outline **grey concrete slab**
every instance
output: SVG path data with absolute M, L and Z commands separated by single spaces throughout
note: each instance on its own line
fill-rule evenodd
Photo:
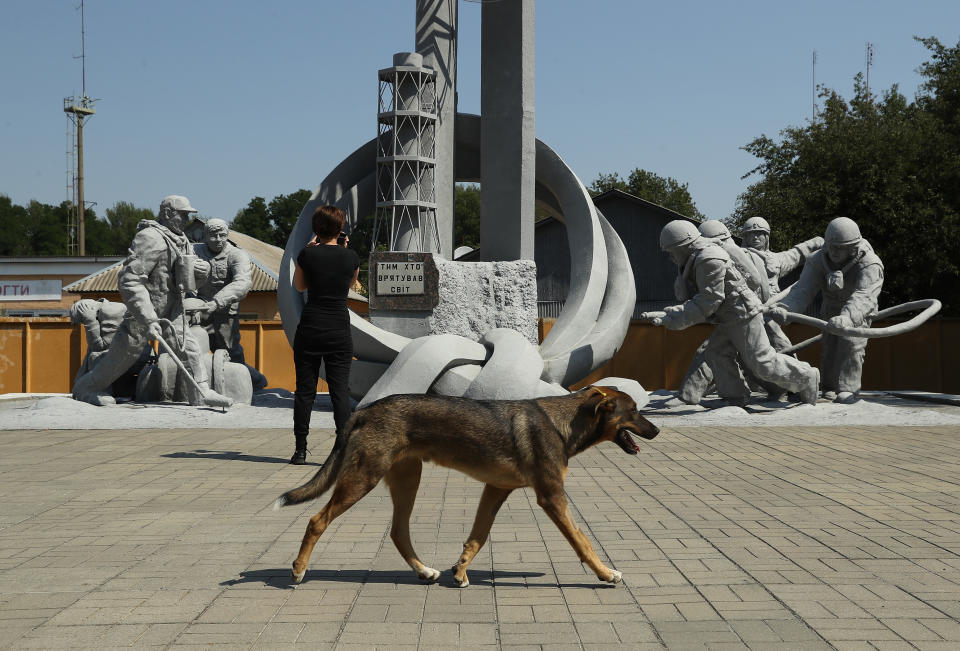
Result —
M 675 427 L 664 421 L 661 435 L 634 458 L 607 444 L 573 459 L 566 484 L 573 514 L 604 560 L 624 573 L 624 585 L 603 585 L 584 567 L 528 491 L 517 491 L 504 503 L 487 545 L 473 562 L 468 589 L 454 589 L 448 570 L 435 585 L 420 584 L 389 541 L 391 500 L 381 485 L 330 526 L 321 539 L 303 584 L 291 586 L 288 572 L 307 521 L 324 501 L 271 511 L 273 498 L 311 476 L 317 467 L 286 464 L 292 437 L 285 429 L 14 430 L 0 432 L 0 647 L 14 649 L 159 647 L 252 648 L 664 648 L 824 649 L 837 648 L 958 648 L 960 642 L 960 426 Z M 427 465 L 411 522 L 413 543 L 425 563 L 442 569 L 454 563 L 472 521 L 481 486 L 456 472 Z M 332 444 L 332 429 L 313 431 L 309 461 L 319 464 Z

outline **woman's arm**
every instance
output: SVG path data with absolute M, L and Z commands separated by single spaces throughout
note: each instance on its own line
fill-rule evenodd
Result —
M 307 286 L 304 273 L 299 263 L 295 263 L 295 272 L 293 280 L 294 287 L 298 292 L 302 292 L 306 290 Z

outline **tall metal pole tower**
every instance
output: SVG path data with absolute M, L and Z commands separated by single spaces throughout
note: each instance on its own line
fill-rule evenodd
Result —
M 816 74 L 817 52 L 815 49 L 812 54 L 812 114 L 811 119 L 812 121 L 816 119 Z
M 72 255 L 85 255 L 85 214 L 83 159 L 83 122 L 95 113 L 94 105 L 95 101 L 87 96 L 85 85 L 85 29 L 84 0 L 81 0 L 81 38 L 82 92 L 80 97 L 71 96 L 64 99 L 63 109 L 76 133 L 76 148 L 71 160 L 68 164 L 68 191 L 72 190 L 70 213 L 68 221 L 68 252 Z
M 866 44 L 866 75 L 865 79 L 867 96 L 869 97 L 870 91 L 870 69 L 873 62 L 874 48 L 872 43 L 868 42 Z

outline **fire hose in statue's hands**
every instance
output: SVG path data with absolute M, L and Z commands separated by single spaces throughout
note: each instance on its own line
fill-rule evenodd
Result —
M 814 327 L 824 332 L 840 336 L 864 338 L 877 338 L 894 336 L 912 331 L 927 321 L 941 309 L 942 305 L 938 299 L 924 299 L 905 303 L 885 309 L 872 315 L 870 320 L 878 320 L 905 313 L 921 310 L 919 314 L 906 321 L 885 327 L 838 327 L 820 319 L 792 312 L 786 312 L 786 322 L 798 323 Z M 820 340 L 823 335 L 818 335 L 779 351 L 783 354 L 791 354 Z M 666 316 L 666 312 L 644 312 L 639 315 L 639 320 L 646 321 L 659 325 L 659 321 Z
M 227 397 L 204 390 L 184 364 L 179 355 L 163 337 L 159 337 L 156 341 L 164 351 L 168 353 L 194 393 L 194 399 L 198 404 L 225 409 L 233 405 L 233 400 Z M 158 319 L 161 326 L 166 328 L 182 350 L 185 350 L 185 342 L 180 342 L 176 332 L 168 319 Z

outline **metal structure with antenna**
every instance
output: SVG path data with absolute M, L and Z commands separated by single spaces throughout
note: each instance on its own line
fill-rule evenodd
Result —
M 811 119 L 813 122 L 816 118 L 816 73 L 817 55 L 817 51 L 813 49 L 812 58 L 812 114 Z
M 874 47 L 872 43 L 868 42 L 866 44 L 866 69 L 865 82 L 867 95 L 869 98 L 870 92 L 870 69 L 873 63 Z
M 85 81 L 85 29 L 84 0 L 81 0 L 80 8 L 81 14 L 81 41 L 82 93 L 80 97 L 73 96 L 64 98 L 63 109 L 68 119 L 68 140 L 67 189 L 70 212 L 68 218 L 68 254 L 85 256 L 85 214 L 83 152 L 83 122 L 95 113 L 94 105 L 96 101 L 87 96 Z

